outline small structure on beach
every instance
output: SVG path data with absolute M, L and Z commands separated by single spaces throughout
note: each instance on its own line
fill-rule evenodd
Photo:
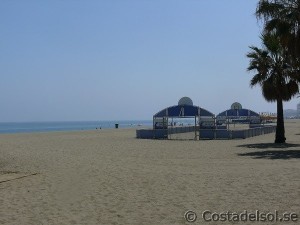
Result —
M 193 105 L 193 101 L 188 97 L 184 97 L 179 100 L 177 105 L 171 106 L 164 109 L 156 113 L 153 117 L 153 129 L 147 129 L 137 130 L 137 138 L 144 138 L 148 139 L 157 138 L 161 139 L 170 137 L 170 135 L 177 133 L 187 133 L 194 132 L 194 138 L 197 138 L 198 134 L 197 135 L 198 128 L 197 130 L 198 124 L 202 121 L 214 121 L 215 115 L 209 111 L 205 109 L 198 106 Z M 194 125 L 183 126 L 182 124 L 175 125 L 174 119 L 179 118 L 181 119 L 184 118 L 194 119 Z
M 168 107 L 154 114 L 153 119 L 153 129 L 141 129 L 136 131 L 136 137 L 146 139 L 172 139 L 179 134 L 184 134 L 185 138 L 182 139 L 191 139 L 197 140 L 204 139 L 223 139 L 246 138 L 264 134 L 274 132 L 276 127 L 271 125 L 265 127 L 261 122 L 260 114 L 248 109 L 243 109 L 241 104 L 236 102 L 232 104 L 231 108 L 222 112 L 216 116 L 214 114 L 207 110 L 198 106 L 194 106 L 192 101 L 189 97 L 184 97 L 179 100 L 178 105 Z M 193 124 L 189 124 L 185 125 L 181 124 L 176 124 L 173 119 L 189 118 L 193 120 Z M 249 124 L 249 127 L 243 127 L 239 129 L 230 129 L 229 124 Z M 191 134 L 187 138 L 187 134 Z
M 206 120 L 208 119 L 213 120 L 215 116 L 215 115 L 207 110 L 202 108 L 198 106 L 193 106 L 193 102 L 190 98 L 186 97 L 184 97 L 179 100 L 178 105 L 171 106 L 164 109 L 160 111 L 153 116 L 153 129 L 160 129 L 166 127 L 170 124 L 169 122 L 171 122 L 171 127 L 173 125 L 173 121 L 169 121 L 175 118 L 194 118 L 194 123 L 195 127 L 197 125 L 197 121 Z
M 236 102 L 231 105 L 231 108 L 220 113 L 216 116 L 216 120 L 218 124 L 232 124 L 236 123 L 249 124 L 261 124 L 261 118 L 259 114 L 249 109 L 244 109 L 240 103 Z

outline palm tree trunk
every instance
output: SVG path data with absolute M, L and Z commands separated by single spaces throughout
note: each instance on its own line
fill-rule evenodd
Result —
M 283 103 L 282 99 L 277 99 L 277 123 L 276 132 L 275 143 L 285 143 L 286 138 L 285 137 L 284 119 L 283 114 Z

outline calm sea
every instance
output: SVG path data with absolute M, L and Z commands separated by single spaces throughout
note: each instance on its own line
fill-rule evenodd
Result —
M 126 128 L 144 126 L 152 126 L 152 120 L 134 120 L 130 121 L 88 121 L 66 122 L 23 122 L 13 123 L 15 122 L 0 123 L 0 133 L 18 133 L 39 132 L 62 131 L 90 130 L 93 130 L 101 128 L 101 129 L 114 128 L 116 123 L 119 124 L 119 128 Z

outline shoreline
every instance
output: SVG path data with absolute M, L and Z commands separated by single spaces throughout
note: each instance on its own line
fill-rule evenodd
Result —
M 107 128 L 97 129 L 93 129 L 87 130 L 89 129 L 77 130 L 66 130 L 56 131 L 58 130 L 52 131 L 41 131 L 23 132 L 5 133 L 0 133 L 0 136 L 5 135 L 21 135 L 26 134 L 30 135 L 39 134 L 59 134 L 77 133 L 81 133 L 96 132 L 106 131 L 131 130 L 135 130 L 139 127 L 126 127 L 122 128 L 118 127 L 120 128 Z M 141 129 L 145 128 L 149 128 L 148 127 L 144 126 L 141 126 Z

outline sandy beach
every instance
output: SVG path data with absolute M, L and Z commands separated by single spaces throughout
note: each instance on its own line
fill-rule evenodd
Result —
M 294 212 L 300 215 L 300 120 L 286 120 L 286 129 L 287 144 L 278 146 L 273 144 L 275 133 L 241 140 L 217 140 L 195 141 L 160 140 L 143 140 L 135 138 L 135 129 L 114 129 L 87 131 L 15 134 L 0 134 L 0 224 L 15 225 L 59 224 L 104 225 L 150 225 L 167 224 L 171 225 L 190 224 L 185 221 L 184 214 L 189 209 L 197 213 L 198 217 L 194 224 L 230 224 L 230 222 L 206 222 L 200 217 L 203 211 L 208 210 L 215 212 L 231 211 L 235 212 L 260 210 L 266 212 L 277 210 L 281 212 Z M 253 222 L 254 224 L 275 224 L 266 222 Z M 253 224 L 241 222 L 235 224 Z

